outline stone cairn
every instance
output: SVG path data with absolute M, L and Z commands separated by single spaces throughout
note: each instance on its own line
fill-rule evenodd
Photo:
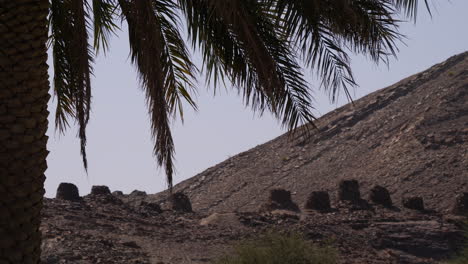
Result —
M 270 195 L 269 200 L 259 209 L 262 211 L 285 210 L 299 212 L 300 210 L 296 203 L 292 202 L 291 192 L 284 189 L 277 188 L 270 190 Z M 370 208 L 366 201 L 361 198 L 358 180 L 343 180 L 339 182 L 338 197 L 340 201 L 348 201 L 362 209 Z M 325 191 L 313 191 L 309 195 L 304 205 L 304 209 L 326 212 L 331 210 L 330 195 Z M 386 188 L 377 185 L 370 189 L 369 199 L 372 203 L 381 205 L 389 208 L 394 206 L 389 192 Z M 191 202 L 188 196 L 181 192 L 177 192 L 171 196 L 169 201 L 170 209 L 179 212 L 193 212 Z M 77 186 L 71 183 L 60 183 L 57 189 L 56 199 L 72 201 L 77 201 L 81 200 Z M 468 215 L 468 191 L 457 195 L 451 212 L 457 215 Z M 402 205 L 406 208 L 419 211 L 425 211 L 423 198 L 418 196 L 410 196 L 402 199 Z M 101 185 L 102 186 L 92 186 L 91 195 L 103 198 L 113 196 L 123 196 L 122 191 L 115 191 L 112 196 L 109 187 Z M 139 200 L 137 206 L 155 212 L 163 212 L 159 204 L 142 200 Z M 140 197 L 146 197 L 146 192 L 134 190 L 129 196 Z M 121 202 L 118 198 L 113 198 Z
M 311 192 L 304 206 L 306 208 L 305 209 L 321 211 L 327 211 L 331 210 L 330 199 L 328 192 L 324 191 L 313 191 L 315 192 Z
M 268 202 L 261 207 L 262 212 L 263 211 L 284 210 L 286 210 L 298 212 L 300 211 L 298 206 L 292 200 L 290 191 L 289 191 L 282 189 L 273 189 L 271 190 L 270 191 L 270 196 Z
M 98 186 L 92 186 L 91 190 L 90 197 L 96 201 L 106 204 L 106 203 L 117 204 L 123 204 L 123 201 L 116 196 L 112 195 L 110 190 L 108 186 L 100 185 L 96 185 Z
M 406 208 L 414 210 L 423 211 L 425 210 L 424 206 L 423 197 L 413 196 L 411 197 L 407 197 L 403 198 L 402 203 L 402 205 Z
M 457 195 L 455 200 L 455 204 L 452 211 L 453 211 L 454 214 L 459 215 L 467 215 L 468 217 L 468 192 L 465 192 Z
M 111 195 L 111 194 L 110 190 L 108 186 L 100 185 L 96 186 L 92 186 L 91 193 L 91 195 Z
M 186 213 L 193 212 L 192 207 L 190 200 L 188 196 L 181 192 L 176 192 L 178 193 L 174 193 L 170 199 L 170 201 L 171 209 L 175 211 L 182 212 Z
M 58 187 L 56 195 L 56 199 L 59 199 L 73 201 L 77 201 L 81 199 L 79 195 L 79 192 L 77 186 L 71 183 L 60 183 Z
M 339 189 L 338 196 L 339 200 L 353 202 L 359 202 L 361 199 L 359 187 L 359 184 L 357 180 L 341 180 L 339 184 Z
M 377 185 L 370 190 L 370 192 L 369 197 L 370 201 L 376 204 L 379 204 L 385 207 L 392 207 L 393 205 L 391 197 L 389 191 L 385 188 L 381 186 Z

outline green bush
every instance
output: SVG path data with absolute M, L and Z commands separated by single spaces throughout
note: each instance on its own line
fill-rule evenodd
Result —
M 214 262 L 216 264 L 287 264 L 291 263 L 298 264 L 332 264 L 337 263 L 337 251 L 330 246 L 316 246 L 307 241 L 299 234 L 286 235 L 277 233 L 271 233 L 261 237 L 258 239 L 242 241 L 235 247 L 234 254 L 225 256 Z
M 468 264 L 468 222 L 466 222 L 465 227 L 465 236 L 466 240 L 464 249 L 459 253 L 458 257 L 448 263 L 453 264 Z

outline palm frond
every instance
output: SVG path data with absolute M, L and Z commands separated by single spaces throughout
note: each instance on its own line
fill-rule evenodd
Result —
M 261 2 L 252 0 L 246 1 L 239 0 L 227 1 L 203 0 L 178 0 L 188 23 L 190 37 L 194 47 L 200 47 L 203 55 L 203 59 L 208 78 L 213 78 L 216 84 L 225 75 L 243 95 L 245 103 L 261 113 L 267 109 L 280 118 L 285 126 L 292 129 L 303 123 L 309 123 L 313 118 L 311 111 L 311 99 L 307 85 L 303 78 L 300 68 L 295 60 L 295 55 L 281 36 L 266 12 Z M 302 100 L 298 100 L 299 93 Z
M 307 66 L 315 70 L 322 80 L 321 84 L 330 94 L 332 101 L 336 100 L 338 92 L 343 89 L 349 98 L 349 87 L 357 86 L 352 73 L 347 50 L 370 56 L 374 62 L 387 61 L 387 56 L 396 54 L 397 48 L 396 43 L 402 37 L 398 32 L 398 21 L 393 18 L 395 14 L 395 8 L 389 1 L 361 0 L 350 1 L 346 0 L 323 1 L 313 0 L 299 0 L 295 1 L 279 0 L 265 0 L 270 7 L 272 16 L 276 16 L 277 24 L 285 27 L 286 34 L 301 51 L 302 56 Z
M 51 9 L 49 20 L 51 31 L 51 43 L 53 47 L 53 60 L 55 73 L 54 78 L 54 90 L 58 100 L 56 112 L 56 128 L 62 133 L 69 125 L 68 119 L 71 118 L 75 119 L 79 126 L 78 136 L 80 139 L 80 146 L 84 167 L 87 171 L 86 144 L 86 128 L 89 118 L 91 99 L 91 85 L 90 76 L 92 73 L 93 52 L 91 47 L 88 42 L 89 15 L 87 12 L 87 2 L 80 0 L 53 0 L 51 4 Z
M 392 1 L 397 10 L 398 10 L 403 12 L 407 17 L 411 18 L 416 19 L 417 15 L 419 0 L 394 0 Z M 431 14 L 431 11 L 428 0 L 424 0 L 424 3 L 429 14 Z
M 167 180 L 170 190 L 172 186 L 174 145 L 171 133 L 169 116 L 179 110 L 182 116 L 181 98 L 185 98 L 192 106 L 196 106 L 188 91 L 193 87 L 192 82 L 196 68 L 192 64 L 185 46 L 177 30 L 176 6 L 171 1 L 165 0 L 119 0 L 123 15 L 128 23 L 132 62 L 137 66 L 141 83 L 146 93 L 152 124 L 152 134 L 155 141 L 154 151 L 158 164 L 165 168 Z
M 153 1 L 155 14 L 160 24 L 163 40 L 164 51 L 162 54 L 163 63 L 166 67 L 164 72 L 166 83 L 166 100 L 169 106 L 169 112 L 175 117 L 177 112 L 183 122 L 183 99 L 196 110 L 197 107 L 195 102 L 190 94 L 196 91 L 194 84 L 195 74 L 198 70 L 192 61 L 186 46 L 180 34 L 180 19 L 176 11 L 179 7 L 169 0 L 158 0 Z
M 109 39 L 119 28 L 114 21 L 116 14 L 117 6 L 114 0 L 93 0 L 92 3 L 93 20 L 94 34 L 94 47 L 97 53 L 101 48 L 105 54 L 109 47 Z

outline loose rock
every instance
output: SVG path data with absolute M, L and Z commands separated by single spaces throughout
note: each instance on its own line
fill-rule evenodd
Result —
M 330 202 L 330 198 L 328 192 L 324 191 L 313 191 L 309 196 L 306 202 L 305 207 L 307 209 L 323 211 L 326 211 L 331 209 Z
M 354 202 L 360 201 L 361 199 L 359 187 L 359 184 L 357 180 L 341 180 L 339 184 L 339 191 L 338 195 L 340 200 L 342 200 Z
M 121 244 L 127 247 L 134 248 L 142 248 L 134 241 L 126 241 L 128 242 L 124 242 Z
M 135 190 L 133 191 L 128 195 L 133 196 L 145 196 L 148 194 L 144 191 Z
M 423 198 L 421 197 L 408 197 L 403 199 L 403 206 L 409 209 L 421 211 L 424 211 L 424 207 Z
M 377 185 L 370 190 L 369 200 L 370 199 L 373 203 L 382 205 L 386 207 L 392 207 L 393 204 L 389 191 L 385 188 L 381 186 Z
M 214 213 L 209 216 L 200 220 L 199 224 L 203 226 L 211 225 L 215 225 L 229 227 L 237 227 L 242 225 L 240 221 L 238 216 L 234 213 Z
M 115 191 L 111 193 L 113 194 L 111 195 L 118 196 L 123 196 L 123 192 L 121 191 Z
M 60 183 L 57 190 L 56 197 L 57 199 L 68 200 L 73 201 L 80 200 L 79 192 L 77 186 L 71 183 Z
M 100 185 L 96 186 L 92 186 L 91 193 L 93 195 L 110 195 L 111 193 L 109 187 L 103 185 Z
M 160 205 L 156 203 L 152 202 L 141 201 L 140 206 L 145 209 L 151 211 L 159 213 L 162 213 L 162 210 Z

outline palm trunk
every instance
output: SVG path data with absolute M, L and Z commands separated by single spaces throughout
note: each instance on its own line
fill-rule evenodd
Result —
M 49 90 L 46 41 L 48 32 L 47 27 L 48 0 L 0 0 L 0 263 L 39 263 L 41 236 L 39 229 L 44 187 L 47 151 L 46 147 L 47 139 L 46 133 L 48 122 L 47 104 L 50 97 Z

